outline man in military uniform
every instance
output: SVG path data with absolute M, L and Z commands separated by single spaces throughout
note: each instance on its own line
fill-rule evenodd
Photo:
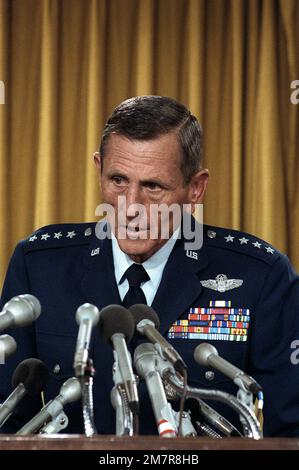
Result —
M 97 236 L 102 227 L 94 223 L 53 225 L 40 229 L 18 244 L 10 263 L 2 294 L 1 306 L 16 294 L 31 293 L 41 301 L 42 313 L 34 324 L 12 332 L 18 344 L 17 353 L 2 366 L 0 390 L 2 401 L 10 392 L 10 381 L 13 370 L 20 361 L 28 357 L 38 357 L 46 363 L 50 372 L 50 381 L 45 393 L 46 401 L 56 396 L 62 383 L 73 374 L 73 361 L 78 328 L 75 319 L 76 308 L 88 301 L 100 309 L 110 304 L 130 305 L 130 294 L 133 283 L 137 300 L 151 305 L 160 317 L 160 331 L 178 351 L 188 365 L 188 380 L 193 386 L 219 389 L 235 394 L 238 388 L 220 372 L 197 365 L 193 358 L 194 349 L 201 342 L 209 342 L 217 347 L 220 355 L 253 376 L 264 388 L 264 436 L 299 436 L 299 368 L 291 362 L 292 345 L 299 336 L 299 279 L 286 257 L 264 241 L 246 233 L 220 228 L 203 226 L 203 246 L 186 250 L 186 239 L 174 219 L 170 218 L 170 239 L 161 237 L 162 215 L 158 221 L 158 237 L 152 239 L 149 235 L 150 227 L 144 218 L 135 229 L 130 224 L 136 213 L 133 209 L 122 224 L 115 223 L 112 238 L 101 239 Z M 114 208 L 117 216 L 119 196 L 124 196 L 128 208 L 141 203 L 148 213 L 152 204 L 179 205 L 190 204 L 191 212 L 202 199 L 207 185 L 208 171 L 201 167 L 201 129 L 197 120 L 184 106 L 167 97 L 146 96 L 127 100 L 115 109 L 104 128 L 100 149 L 94 156 L 98 170 L 104 201 Z M 96 370 L 94 390 L 95 421 L 99 433 L 114 433 L 115 414 L 109 400 L 112 386 L 112 349 L 94 331 L 90 351 Z M 38 411 L 40 404 L 26 399 L 4 429 L 13 432 Z M 146 397 L 141 390 L 141 432 L 156 433 L 156 425 Z M 75 403 L 66 410 L 70 421 L 68 432 L 83 432 L 80 403 Z M 224 406 L 217 406 L 218 411 L 235 423 L 239 418 Z M 119 236 L 122 230 L 128 235 L 124 238 Z

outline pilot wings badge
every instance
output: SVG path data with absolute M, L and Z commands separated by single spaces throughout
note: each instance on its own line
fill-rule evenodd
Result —
M 215 280 L 213 279 L 204 280 L 200 281 L 201 285 L 204 287 L 220 292 L 225 292 L 232 289 L 240 287 L 243 283 L 243 280 L 239 279 L 228 279 L 228 277 L 224 274 L 218 274 Z

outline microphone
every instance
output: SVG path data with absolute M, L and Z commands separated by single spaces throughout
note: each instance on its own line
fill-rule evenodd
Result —
M 138 414 L 139 412 L 139 403 L 136 378 L 132 368 L 132 361 L 126 342 L 129 343 L 134 335 L 135 327 L 134 321 L 130 312 L 123 306 L 112 304 L 102 309 L 100 313 L 99 329 L 103 339 L 107 342 L 112 342 L 123 382 L 127 395 L 130 408 L 132 412 Z
M 78 308 L 76 312 L 76 319 L 79 329 L 77 339 L 76 348 L 73 367 L 74 367 L 76 377 L 83 377 L 85 373 L 85 369 L 87 365 L 92 328 L 98 323 L 99 319 L 99 311 L 97 307 L 89 303 L 85 303 Z
M 132 314 L 135 321 L 136 328 L 139 333 L 147 337 L 147 339 L 159 347 L 164 358 L 170 361 L 178 372 L 182 372 L 187 369 L 187 366 L 181 357 L 175 349 L 171 345 L 158 331 L 160 323 L 158 316 L 154 310 L 150 307 L 146 305 L 142 304 L 136 304 L 128 308 Z
M 14 408 L 16 407 L 24 395 L 34 396 L 39 394 L 45 387 L 49 378 L 49 373 L 45 364 L 41 361 L 34 358 L 23 360 L 16 368 L 12 377 L 12 383 L 13 391 L 5 401 L 0 408 L 0 427 L 5 423 L 12 413 Z
M 36 415 L 27 423 L 15 434 L 20 435 L 25 435 L 32 434 L 38 431 L 42 426 L 56 418 L 59 414 L 63 411 L 64 405 L 78 400 L 81 396 L 81 387 L 79 382 L 77 378 L 73 377 L 65 381 L 60 389 L 59 395 L 57 397 L 50 401 L 42 408 L 40 412 Z
M 5 304 L 2 312 L 0 312 L 0 331 L 10 328 L 16 327 L 20 327 L 28 325 L 38 318 L 41 312 L 41 307 L 40 303 L 37 298 L 32 295 L 28 294 L 20 295 L 14 297 Z
M 0 336 L 0 364 L 4 364 L 5 363 L 5 359 L 11 355 L 16 351 L 17 347 L 17 345 L 15 339 L 9 335 L 5 334 Z
M 142 343 L 135 349 L 134 356 L 134 365 L 139 376 L 145 380 L 150 399 L 152 406 L 158 429 L 159 436 L 164 437 L 176 437 L 177 433 L 177 429 L 171 405 L 168 403 L 162 381 L 160 375 L 156 369 L 155 364 L 159 356 L 157 351 L 153 345 L 149 343 Z
M 241 433 L 227 420 L 216 411 L 199 398 L 187 398 L 186 403 L 186 407 L 191 413 L 191 420 L 194 427 L 200 431 L 208 431 L 209 434 L 210 427 L 206 423 L 210 424 L 223 434 L 230 437 L 240 437 Z
M 203 366 L 211 366 L 215 368 L 233 380 L 236 385 L 254 394 L 256 394 L 261 391 L 262 391 L 262 387 L 256 382 L 254 378 L 246 374 L 241 370 L 226 360 L 219 356 L 217 349 L 212 345 L 208 343 L 201 343 L 195 348 L 194 353 L 194 358 L 197 363 Z

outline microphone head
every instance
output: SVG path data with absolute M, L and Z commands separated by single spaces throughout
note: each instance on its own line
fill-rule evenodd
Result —
M 37 395 L 44 390 L 46 386 L 49 379 L 49 374 L 47 366 L 40 360 L 34 358 L 30 358 L 21 362 L 16 368 L 13 374 L 12 379 L 12 386 L 14 390 L 21 382 L 24 386 L 27 394 L 31 396 Z
M 158 353 L 156 349 L 153 344 L 149 343 L 142 343 L 135 348 L 134 355 L 134 366 L 139 376 L 144 379 L 148 374 L 155 371 L 155 364 Z
M 17 348 L 17 345 L 15 339 L 9 335 L 5 334 L 0 336 L 0 364 L 5 362 L 4 361 L 4 360 L 15 352 Z
M 103 308 L 100 313 L 99 327 L 100 333 L 106 342 L 110 342 L 112 336 L 117 333 L 123 334 L 125 337 L 127 342 L 129 343 L 133 337 L 135 330 L 135 325 L 134 320 L 129 310 L 122 306 L 113 304 Z
M 86 320 L 90 320 L 92 323 L 93 328 L 98 322 L 100 313 L 97 307 L 89 303 L 85 303 L 79 307 L 76 312 L 76 320 L 78 325 L 82 324 L 80 323 Z
M 148 320 L 154 323 L 156 329 L 159 329 L 160 323 L 159 317 L 152 307 L 149 306 L 144 304 L 135 304 L 129 308 L 130 313 L 131 312 L 135 322 L 136 327 L 142 320 Z
M 28 325 L 38 318 L 41 312 L 41 307 L 40 303 L 38 299 L 32 295 L 28 294 L 20 295 L 14 297 L 10 300 L 4 305 L 4 310 L 10 313 L 12 317 L 14 322 L 13 326 L 19 327 Z
M 74 402 L 80 399 L 81 395 L 81 387 L 80 383 L 78 379 L 74 377 L 70 378 L 64 382 L 60 389 L 59 396 L 61 397 L 63 404 Z
M 203 366 L 209 366 L 209 364 L 208 359 L 211 354 L 218 355 L 218 352 L 216 348 L 212 345 L 208 343 L 201 343 L 195 348 L 194 353 L 194 360 L 199 364 Z

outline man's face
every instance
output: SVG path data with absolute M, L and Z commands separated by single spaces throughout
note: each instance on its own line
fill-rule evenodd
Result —
M 97 153 L 94 157 L 100 173 L 101 188 L 104 202 L 114 207 L 116 216 L 114 231 L 121 250 L 127 254 L 136 262 L 143 262 L 155 253 L 167 240 L 161 234 L 161 226 L 166 222 L 160 214 L 157 226 L 157 235 L 153 240 L 150 235 L 151 221 L 150 212 L 153 205 L 164 204 L 168 206 L 175 204 L 181 205 L 197 202 L 204 190 L 207 178 L 203 176 L 192 180 L 188 185 L 184 185 L 183 176 L 180 168 L 181 158 L 178 136 L 173 133 L 169 133 L 150 140 L 145 141 L 131 140 L 121 135 L 113 134 L 109 137 L 103 160 Z M 135 204 L 141 204 L 144 208 L 143 215 L 139 214 L 137 227 L 131 228 L 133 219 L 138 215 Z M 176 227 L 170 216 L 170 226 L 169 235 L 171 236 Z M 118 207 L 121 198 L 126 204 L 126 210 Z M 124 232 L 128 235 L 123 239 Z

